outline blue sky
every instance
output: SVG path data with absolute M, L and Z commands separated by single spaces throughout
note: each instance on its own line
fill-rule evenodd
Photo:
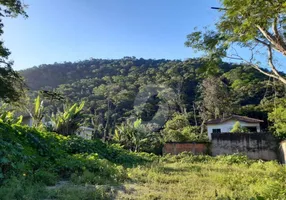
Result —
M 24 19 L 20 17 L 13 19 L 5 19 L 3 40 L 12 53 L 10 57 L 15 63 L 13 68 L 17 70 L 36 66 L 42 64 L 50 64 L 55 62 L 72 61 L 82 60 L 92 58 L 121 58 L 125 56 L 132 56 L 148 58 L 184 59 L 199 56 L 190 49 L 184 46 L 186 35 L 192 32 L 195 27 L 211 26 L 218 20 L 219 14 L 216 10 L 211 10 L 210 7 L 219 5 L 218 0 L 181 0 L 177 1 L 173 0 L 25 0 L 24 3 L 29 5 L 27 12 L 30 18 Z

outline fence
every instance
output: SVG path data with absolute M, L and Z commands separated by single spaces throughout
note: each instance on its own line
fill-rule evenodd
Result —
M 209 150 L 209 143 L 205 143 L 189 142 L 168 142 L 167 144 L 166 142 L 163 148 L 163 154 L 169 154 L 176 155 L 185 151 L 190 152 L 191 152 L 196 155 L 205 154 L 207 154 Z
M 267 133 L 228 133 L 214 134 L 213 132 L 212 137 L 211 154 L 214 156 L 218 155 L 227 154 L 242 153 L 246 155 L 252 159 L 273 160 L 277 160 L 279 156 L 278 157 L 278 152 L 279 142 L 271 134 Z

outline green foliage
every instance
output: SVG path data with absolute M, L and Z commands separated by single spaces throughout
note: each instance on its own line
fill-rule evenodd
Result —
M 31 180 L 24 177 L 16 178 L 18 177 L 13 177 L 7 181 L 5 185 L 1 186 L 0 191 L 1 200 L 23 200 L 42 199 L 46 199 L 69 200 L 95 200 L 93 199 L 104 200 L 112 199 L 113 195 L 110 190 L 110 187 L 87 187 L 75 185 L 68 185 L 56 187 L 48 189 L 43 185 L 39 182 L 34 182 L 34 180 Z
M 41 183 L 37 183 L 37 184 L 31 180 L 29 180 L 24 177 L 17 177 L 13 176 L 13 177 L 6 181 L 4 185 L 1 185 L 0 190 L 0 192 L 1 200 L 22 200 L 39 199 L 43 199 L 45 198 L 47 193 L 46 190 Z
M 20 116 L 17 118 L 14 117 L 14 112 L 12 111 L 3 111 L 5 112 L 1 112 L 0 117 L 0 122 L 6 123 L 9 124 L 16 124 L 20 125 L 22 122 L 23 116 Z
M 286 84 L 286 80 L 283 73 L 279 72 L 274 60 L 281 57 L 278 56 L 274 58 L 273 49 L 280 53 L 284 57 L 286 48 L 285 43 L 286 29 L 285 22 L 285 17 L 286 9 L 284 0 L 270 1 L 259 0 L 255 1 L 249 0 L 244 0 L 240 1 L 234 0 L 220 0 L 222 9 L 218 10 L 222 12 L 220 19 L 216 24 L 216 30 L 211 30 L 195 31 L 187 36 L 186 46 L 192 47 L 196 50 L 202 51 L 206 53 L 206 59 L 211 63 L 208 68 L 208 70 L 217 67 L 217 60 L 227 57 L 239 60 L 254 68 L 263 74 L 278 80 L 282 83 Z M 266 59 L 268 59 L 271 71 L 265 70 L 266 66 L 256 60 L 262 60 L 256 55 L 265 55 Z M 248 50 L 250 56 L 246 57 L 241 55 L 234 49 L 238 46 Z M 268 55 L 265 54 L 267 51 Z
M 60 111 L 55 114 L 53 114 L 51 118 L 52 128 L 53 131 L 63 135 L 70 135 L 74 134 L 77 129 L 79 128 L 80 124 L 81 121 L 82 123 L 82 110 L 85 104 L 85 102 L 81 102 L 79 105 L 76 103 L 70 107 L 65 107 L 63 112 L 60 112 Z
M 41 101 L 39 94 L 36 99 L 35 97 L 34 103 L 34 107 L 33 112 L 30 112 L 31 115 L 33 120 L 33 126 L 35 127 L 39 127 L 39 128 L 43 126 L 42 119 L 43 121 L 44 115 L 44 110 L 43 101 Z
M 235 104 L 233 100 L 232 95 L 227 85 L 218 77 L 213 77 L 213 76 L 207 78 L 203 80 L 199 88 L 201 91 L 201 101 L 199 101 L 201 111 L 200 114 L 203 121 L 204 122 L 210 119 L 214 119 L 229 115 L 234 111 Z
M 279 103 L 279 104 L 275 105 L 277 104 L 274 102 L 275 106 L 274 110 L 270 113 L 268 115 L 269 120 L 274 123 L 273 124 L 272 129 L 274 130 L 274 134 L 279 137 L 279 138 L 284 139 L 286 138 L 286 101 L 283 97 Z
M 24 94 L 24 82 L 22 77 L 17 72 L 12 69 L 13 61 L 9 61 L 8 58 L 11 53 L 8 48 L 5 47 L 2 38 L 0 44 L 0 83 L 1 87 L 0 92 L 0 97 L 3 101 L 8 102 L 14 102 L 19 100 Z M 0 1 L 1 8 L 0 13 L 1 19 L 0 24 L 0 37 L 4 32 L 3 28 L 4 26 L 4 20 L 1 18 L 7 17 L 16 17 L 20 15 L 27 17 L 27 15 L 24 10 L 25 4 L 24 6 L 20 0 L 9 0 L 5 1 Z
M 233 133 L 244 133 L 248 131 L 246 128 L 242 127 L 239 121 L 236 121 L 234 125 L 233 126 L 233 127 L 230 132 Z
M 54 173 L 50 172 L 46 169 L 38 169 L 38 170 L 34 172 L 33 177 L 33 181 L 39 183 L 43 183 L 45 185 L 50 186 L 55 185 L 58 181 L 59 180 L 58 176 Z
M 62 200 L 109 200 L 114 199 L 114 195 L 113 195 L 111 190 L 110 187 L 82 187 L 70 185 L 67 185 L 55 190 L 49 191 L 47 198 Z
M 156 151 L 156 148 L 161 148 L 161 139 L 159 133 L 154 133 L 148 130 L 148 128 L 142 124 L 142 119 L 138 119 L 133 122 L 134 123 L 130 122 L 117 126 L 113 139 L 116 142 L 122 145 L 127 149 L 129 149 L 136 152 L 139 151 L 153 152 Z
M 203 134 L 200 134 L 200 127 L 192 126 L 190 124 L 188 119 L 186 115 L 180 114 L 175 114 L 171 120 L 167 121 L 163 130 L 162 129 L 162 133 L 166 142 L 192 142 L 198 141 L 196 142 L 208 141 L 207 136 Z
M 125 58 L 116 60 L 100 59 L 86 60 L 72 63 L 68 62 L 42 66 L 20 71 L 36 96 L 39 90 L 47 89 L 52 96 L 46 98 L 51 99 L 57 98 L 57 94 L 64 96 L 71 105 L 85 100 L 85 105 L 82 111 L 84 118 L 82 122 L 84 126 L 93 127 L 95 131 L 94 137 L 107 140 L 114 136 L 118 126 L 125 124 L 128 119 L 134 116 L 142 119 L 142 124 L 150 120 L 159 109 L 162 103 L 166 103 L 170 111 L 166 115 L 171 116 L 174 112 L 187 113 L 190 126 L 198 126 L 210 118 L 222 117 L 231 114 L 243 115 L 264 120 L 263 128 L 267 128 L 267 106 L 261 106 L 265 100 L 272 102 L 275 96 L 282 97 L 285 93 L 285 86 L 269 79 L 248 65 L 234 64 L 220 62 L 217 66 L 219 70 L 211 76 L 201 72 L 209 66 L 207 60 L 203 58 L 197 59 L 189 59 L 184 61 L 176 60 L 150 60 L 131 58 Z M 136 97 L 140 96 L 138 92 L 144 91 L 144 86 L 152 84 L 165 88 L 163 92 L 168 97 L 165 102 L 161 97 L 162 93 L 149 98 L 145 104 L 134 105 Z M 56 113 L 62 105 L 61 101 L 45 102 L 45 110 L 46 114 Z M 159 112 L 167 112 L 167 109 L 163 109 Z M 162 115 L 158 112 L 157 117 Z M 55 96 L 52 92 L 56 92 Z
M 249 160 L 246 156 L 238 154 L 232 155 L 213 157 L 201 155 L 196 156 L 189 153 L 184 153 L 174 156 L 167 155 L 150 165 L 146 166 L 140 166 L 128 170 L 128 174 L 133 184 L 126 184 L 126 192 L 119 194 L 118 199 L 152 199 L 156 198 L 163 199 L 286 199 L 286 188 L 285 184 L 286 172 L 285 167 L 279 164 L 275 161 L 268 162 Z M 127 191 L 136 189 L 136 193 L 131 193 Z
M 125 176 L 123 168 L 117 165 L 131 166 L 153 160 L 152 155 L 142 154 L 136 154 L 125 150 L 117 145 L 109 145 L 97 140 L 93 141 L 75 137 L 65 137 L 55 133 L 41 132 L 33 128 L 26 127 L 15 125 L 11 125 L 0 123 L 0 184 L 6 180 L 13 176 L 23 176 L 33 179 L 34 181 L 49 185 L 53 184 L 61 177 L 69 177 L 74 173 L 83 173 L 86 169 L 92 173 L 100 174 L 108 180 L 117 181 L 121 180 Z

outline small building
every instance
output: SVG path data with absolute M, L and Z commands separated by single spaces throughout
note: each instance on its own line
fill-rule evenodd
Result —
M 76 135 L 85 139 L 92 139 L 93 133 L 94 133 L 94 129 L 92 128 L 82 126 L 76 131 Z
M 23 114 L 22 123 L 24 125 L 28 125 L 30 127 L 34 126 L 33 125 L 33 118 L 28 114 L 24 115 Z
M 231 115 L 231 116 L 223 118 L 219 118 L 217 119 L 211 120 L 206 123 L 208 135 L 208 136 L 211 141 L 211 134 L 214 133 L 226 133 L 231 131 L 235 123 L 238 121 L 243 128 L 247 128 L 249 131 L 250 132 L 259 132 L 261 131 L 260 127 L 260 123 L 264 121 L 262 120 L 261 120 L 244 116 L 235 115 Z

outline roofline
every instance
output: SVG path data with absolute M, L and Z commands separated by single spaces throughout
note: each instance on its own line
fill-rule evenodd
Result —
M 96 129 L 88 127 L 82 126 L 80 126 L 79 129 L 93 130 L 94 130 Z
M 234 115 L 231 116 L 226 118 L 222 121 L 218 122 L 212 122 L 210 121 L 205 123 L 208 124 L 221 124 L 231 120 L 238 121 L 240 121 L 248 123 L 260 123 L 264 122 L 263 120 L 252 118 L 244 116 Z M 244 117 L 248 118 L 252 120 L 256 120 L 254 122 L 250 122 L 246 120 L 240 119 L 235 119 L 235 116 L 240 117 Z

